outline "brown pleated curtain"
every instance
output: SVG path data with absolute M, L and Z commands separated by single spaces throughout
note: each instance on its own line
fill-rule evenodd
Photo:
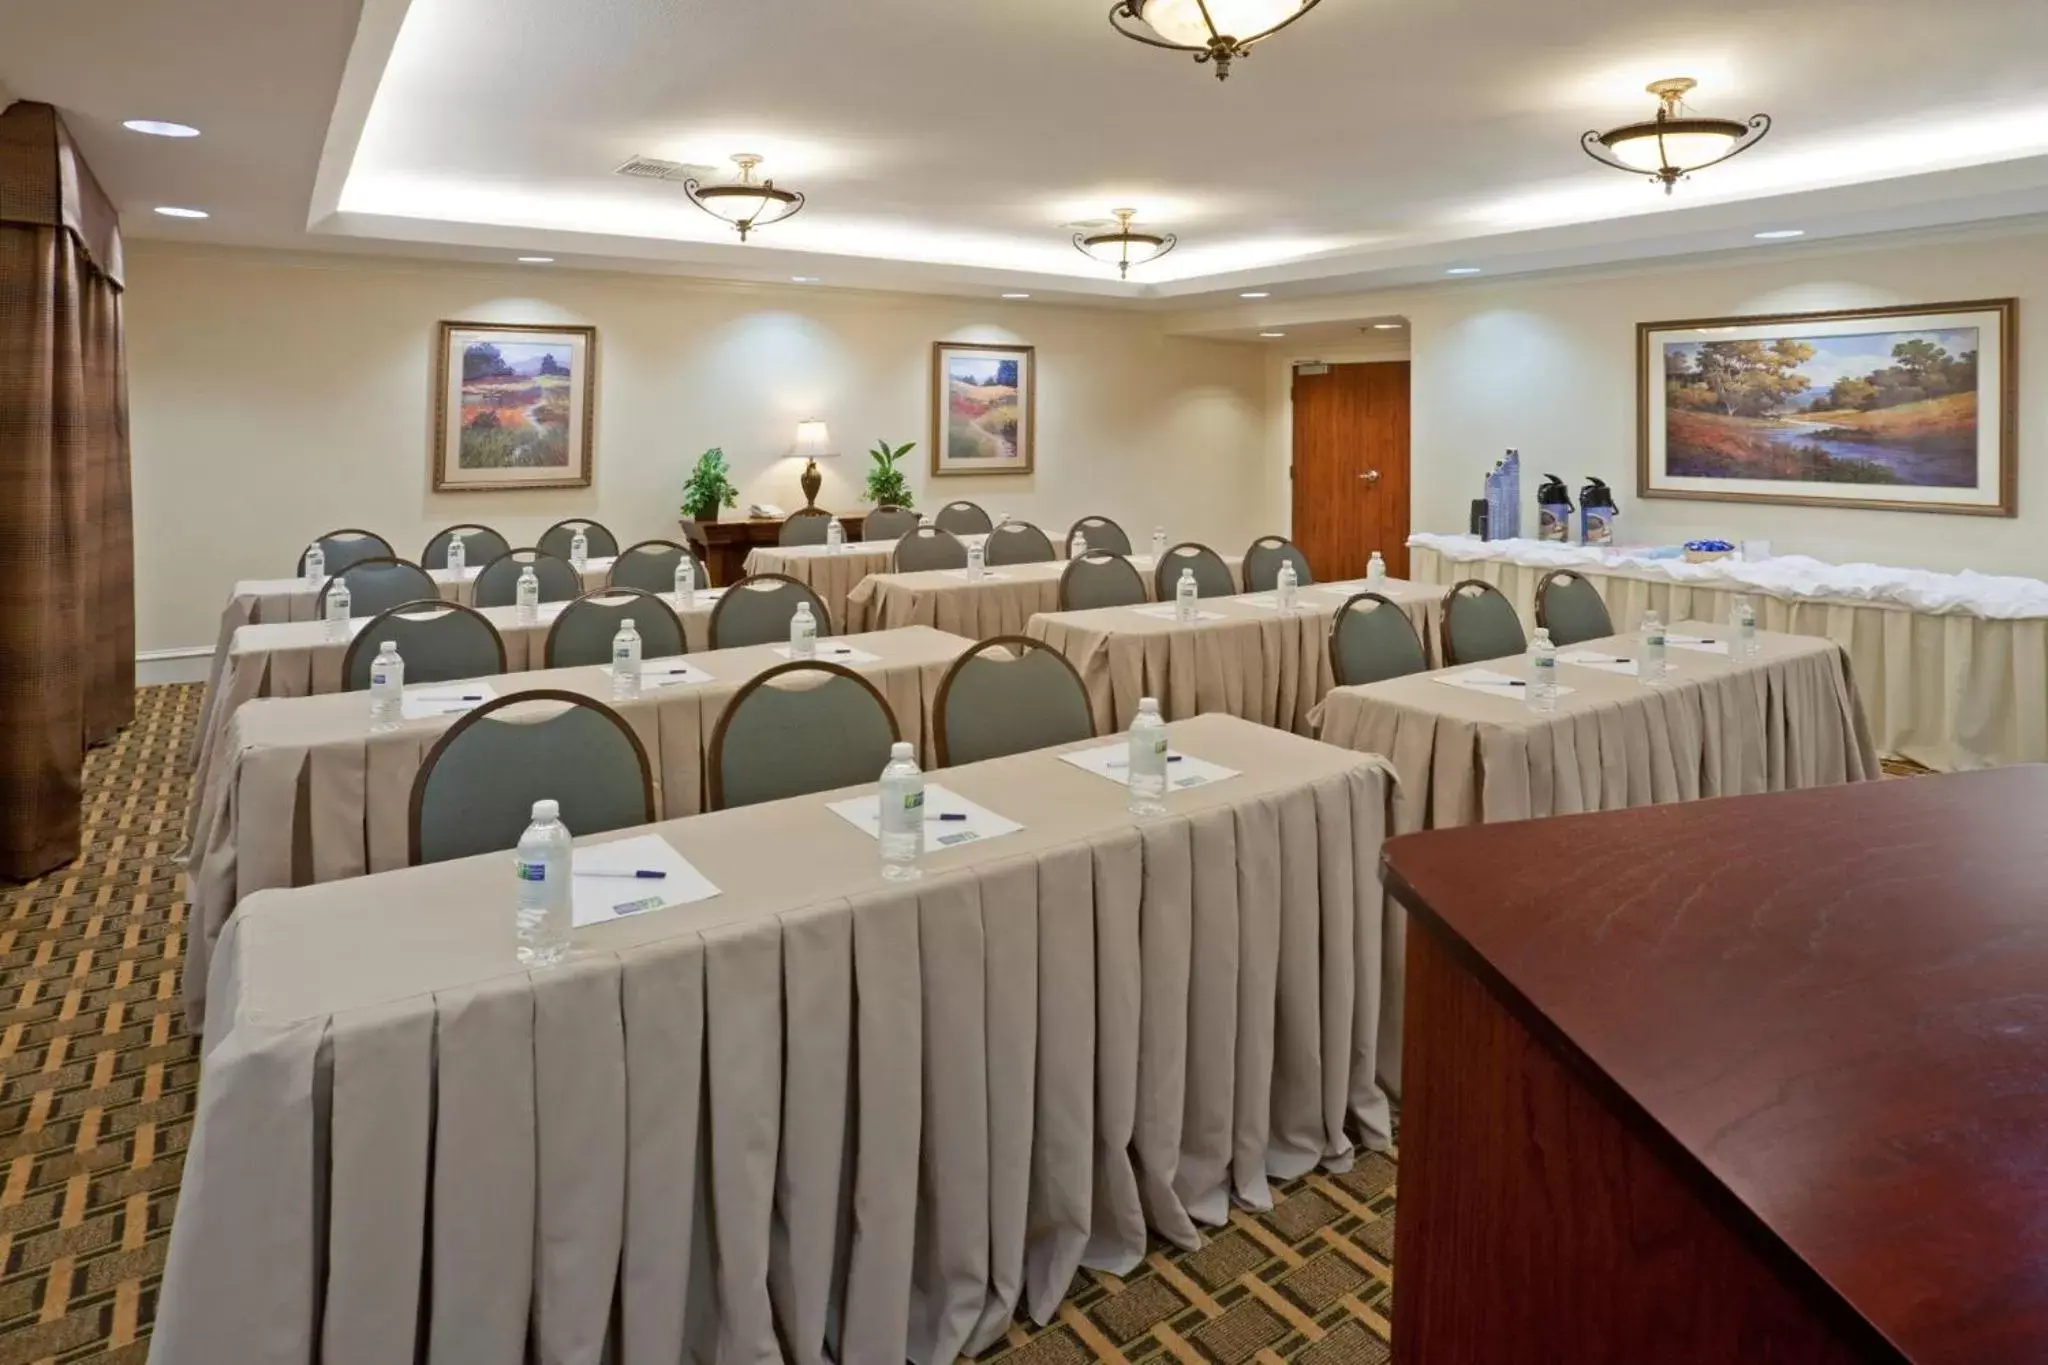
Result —
M 118 218 L 50 105 L 23 101 L 0 112 L 0 878 L 27 879 L 69 862 L 79 854 L 83 753 L 132 719 L 134 694 L 134 593 L 128 423 L 122 319 L 122 259 Z

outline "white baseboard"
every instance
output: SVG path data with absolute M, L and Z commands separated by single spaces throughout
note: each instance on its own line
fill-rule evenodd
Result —
M 208 677 L 213 650 L 209 647 L 186 648 L 139 651 L 136 657 L 136 681 L 139 686 L 183 683 L 204 682 Z

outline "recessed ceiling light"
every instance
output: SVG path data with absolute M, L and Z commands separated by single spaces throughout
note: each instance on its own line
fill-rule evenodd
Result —
M 1805 236 L 1805 229 L 1776 229 L 1756 232 L 1753 237 L 1758 240 L 1785 240 Z
M 807 284 L 819 282 L 820 277 L 804 275 L 796 275 L 791 277 L 791 282 Z
M 1025 300 L 1033 297 L 1027 292 L 1006 292 L 1000 296 L 1006 300 Z
M 146 135 L 169 138 L 195 138 L 201 135 L 199 129 L 180 123 L 146 119 L 125 120 L 123 126 L 129 130 Z
M 555 258 L 551 256 L 537 255 L 529 255 L 516 258 L 519 263 L 538 264 L 553 263 Z
M 1258 334 L 1262 338 L 1279 338 L 1283 337 L 1287 334 L 1282 331 L 1263 331 Z
M 1398 330 L 1402 328 L 1404 324 L 1397 322 L 1383 322 L 1372 325 L 1375 330 Z
M 168 217 L 183 219 L 206 219 L 211 215 L 206 211 L 189 207 L 169 206 L 159 206 L 154 209 L 157 214 Z
M 1250 300 L 1263 299 L 1270 297 L 1270 293 L 1265 291 L 1252 291 L 1239 294 L 1241 298 Z
M 1482 273 L 1482 268 L 1474 266 L 1459 266 L 1449 268 L 1444 272 L 1447 276 L 1464 276 Z

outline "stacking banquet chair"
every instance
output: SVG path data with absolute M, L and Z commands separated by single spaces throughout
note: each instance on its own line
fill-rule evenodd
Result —
M 1160 601 L 1169 602 L 1175 598 L 1177 585 L 1183 570 L 1193 569 L 1199 597 L 1233 596 L 1238 590 L 1227 563 L 1213 549 L 1195 542 L 1185 542 L 1169 549 L 1154 568 L 1155 593 Z
M 953 533 L 934 527 L 915 527 L 898 540 L 892 557 L 892 570 L 898 572 L 962 568 L 967 564 L 968 554 L 964 545 Z
M 806 508 L 791 514 L 783 520 L 778 531 L 777 545 L 781 547 L 796 547 L 827 544 L 829 530 L 834 514 L 822 509 Z
M 579 694 L 552 689 L 516 693 L 487 702 L 458 719 L 425 756 L 413 783 L 409 812 L 409 861 L 415 865 L 514 848 L 530 820 L 533 803 L 544 799 L 558 802 L 561 820 L 573 834 L 584 835 L 651 823 L 655 817 L 651 768 L 643 745 L 625 720 L 609 706 Z M 499 713 L 536 702 L 559 703 L 564 708 L 539 720 L 512 720 Z
M 749 575 L 726 591 L 712 611 L 709 627 L 710 647 L 715 650 L 749 645 L 787 642 L 790 624 L 800 603 L 809 602 L 820 638 L 832 634 L 831 616 L 820 598 L 804 583 L 782 574 Z
M 1535 596 L 1536 625 L 1547 629 L 1554 644 L 1563 647 L 1615 634 L 1611 618 L 1598 591 L 1588 579 L 1570 569 L 1557 569 L 1546 574 L 1539 582 Z
M 328 532 L 318 537 L 317 542 L 321 547 L 327 572 L 331 575 L 365 559 L 394 557 L 394 550 L 384 538 L 366 530 L 345 528 Z M 297 576 L 304 576 L 306 552 L 302 549 L 297 562 Z
M 381 612 L 358 632 L 343 656 L 343 691 L 367 690 L 372 664 L 383 642 L 394 643 L 404 664 L 407 683 L 440 683 L 504 673 L 507 661 L 502 637 L 488 619 L 474 609 L 436 597 L 404 603 Z
M 1127 534 L 1116 521 L 1103 516 L 1089 515 L 1078 519 L 1070 529 L 1064 543 L 1070 546 L 1075 532 L 1082 533 L 1088 551 L 1104 551 L 1124 555 L 1132 554 L 1132 546 Z
M 1445 665 L 1466 664 L 1521 654 L 1527 647 L 1526 636 L 1511 603 L 1491 584 L 1471 578 L 1451 586 L 1440 606 L 1440 632 Z
M 1425 671 L 1429 665 L 1423 645 L 1405 611 L 1386 596 L 1368 591 L 1353 595 L 1340 607 L 1333 620 L 1329 645 L 1334 676 L 1339 686 L 1352 686 Z
M 937 766 L 952 766 L 1093 738 L 1095 730 L 1085 686 L 1071 664 L 1055 648 L 1023 635 L 998 635 L 983 640 L 949 667 L 937 690 L 933 714 Z
M 658 595 L 635 588 L 607 588 L 579 597 L 566 605 L 550 627 L 544 646 L 544 667 L 555 668 L 611 663 L 613 640 L 624 620 L 631 619 L 642 641 L 642 659 L 672 657 L 686 652 L 683 626 L 675 613 Z
M 589 558 L 608 558 L 617 555 L 619 544 L 615 535 L 600 523 L 580 518 L 569 518 L 558 522 L 544 531 L 536 543 L 538 548 L 566 561 L 570 558 L 571 542 L 575 530 L 580 528 L 584 531 Z
M 994 525 L 988 513 L 978 505 L 970 501 L 957 500 L 944 505 L 936 515 L 934 523 L 938 528 L 959 535 L 982 534 L 990 532 Z
M 919 526 L 918 515 L 910 509 L 893 505 L 883 505 L 868 514 L 863 523 L 862 536 L 863 541 L 893 540 L 908 534 Z
M 427 572 L 409 561 L 386 557 L 359 560 L 331 575 L 319 592 L 316 604 L 316 616 L 325 618 L 328 595 L 337 581 L 347 582 L 351 617 L 373 616 L 403 603 L 439 598 L 439 587 Z
M 1060 577 L 1058 603 L 1061 611 L 1144 604 L 1148 599 L 1143 578 L 1130 561 L 1119 554 L 1092 550 L 1079 559 L 1069 560 Z
M 1293 542 L 1284 537 L 1270 535 L 1257 538 L 1246 551 L 1243 560 L 1243 572 L 1246 592 L 1271 592 L 1277 587 L 1279 569 L 1284 562 L 1294 565 L 1298 585 L 1307 586 L 1315 581 L 1306 558 Z
M 708 571 L 703 561 L 682 544 L 664 539 L 650 539 L 627 547 L 617 555 L 608 575 L 608 587 L 633 588 L 655 593 L 674 592 L 676 570 L 685 556 L 689 556 L 694 566 L 695 586 L 700 589 L 709 587 Z
M 726 707 L 714 729 L 707 761 L 707 791 L 710 810 L 737 807 L 874 781 L 888 761 L 892 745 L 902 737 L 888 703 L 870 681 L 842 665 L 798 660 L 769 669 L 749 681 Z
M 567 601 L 579 596 L 583 590 L 582 576 L 566 559 L 532 548 L 513 549 L 488 563 L 479 571 L 472 589 L 472 602 L 479 607 L 516 605 L 518 578 L 523 567 L 533 566 L 537 578 L 542 602 Z
M 511 547 L 505 537 L 494 529 L 477 524 L 459 524 L 441 531 L 429 540 L 419 562 L 430 571 L 447 569 L 449 545 L 457 533 L 461 533 L 464 541 L 466 567 L 472 570 L 508 552 Z
M 992 566 L 1050 562 L 1058 558 L 1050 541 L 1042 530 L 1030 522 L 1012 520 L 988 533 L 984 546 L 985 563 Z

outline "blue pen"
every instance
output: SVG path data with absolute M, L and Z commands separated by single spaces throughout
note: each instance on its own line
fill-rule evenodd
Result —
M 665 879 L 668 875 L 667 871 L 657 869 L 615 870 L 572 870 L 574 876 L 652 880 Z
M 944 812 L 927 817 L 928 821 L 964 822 L 969 818 L 965 812 Z

